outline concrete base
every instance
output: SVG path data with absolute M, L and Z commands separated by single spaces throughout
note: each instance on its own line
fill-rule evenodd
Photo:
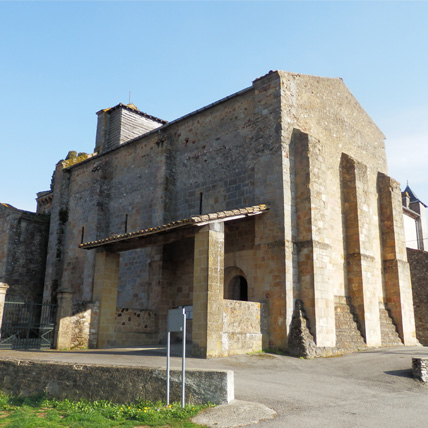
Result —
M 276 412 L 260 403 L 247 402 L 247 401 L 234 400 L 234 401 L 227 405 L 223 405 L 206 409 L 191 420 L 195 423 L 212 428 L 229 428 L 242 427 L 247 425 L 256 424 L 262 420 L 271 419 L 276 416 Z

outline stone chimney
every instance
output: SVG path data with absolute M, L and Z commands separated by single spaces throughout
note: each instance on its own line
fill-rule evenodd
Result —
M 96 139 L 95 152 L 102 153 L 106 152 L 118 147 L 122 144 L 146 133 L 167 123 L 163 120 L 139 111 L 137 107 L 133 104 L 124 105 L 120 103 L 114 107 L 101 110 L 96 113 L 98 117 Z

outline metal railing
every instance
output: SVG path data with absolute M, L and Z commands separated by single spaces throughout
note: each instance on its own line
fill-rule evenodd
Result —
M 30 302 L 5 302 L 1 332 L 0 349 L 50 349 L 53 344 L 56 319 L 57 305 L 47 304 L 41 304 Z

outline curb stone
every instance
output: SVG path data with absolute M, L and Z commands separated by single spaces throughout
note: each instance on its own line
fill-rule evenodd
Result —
M 212 428 L 231 428 L 240 427 L 252 424 L 256 424 L 262 420 L 274 418 L 277 415 L 275 411 L 259 403 L 250 402 L 238 400 L 233 400 L 230 403 L 207 409 L 202 412 L 192 419 L 192 422 Z

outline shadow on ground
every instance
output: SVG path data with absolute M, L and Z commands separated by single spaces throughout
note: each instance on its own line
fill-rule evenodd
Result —
M 384 373 L 390 375 L 395 376 L 408 378 L 412 378 L 412 370 L 410 369 L 405 369 L 403 370 L 398 370 L 388 371 L 384 371 Z
M 158 346 L 152 346 L 133 348 L 118 348 L 96 349 L 69 350 L 65 351 L 57 350 L 47 350 L 43 351 L 52 355 L 56 354 L 61 355 L 65 352 L 68 354 L 88 354 L 104 355 L 137 356 L 141 356 L 166 357 L 167 353 L 167 348 L 163 344 Z M 182 344 L 171 344 L 170 356 L 175 357 L 182 357 Z M 186 347 L 186 358 L 191 357 L 191 345 L 187 344 Z M 30 350 L 20 350 L 19 353 L 33 353 L 38 351 Z

